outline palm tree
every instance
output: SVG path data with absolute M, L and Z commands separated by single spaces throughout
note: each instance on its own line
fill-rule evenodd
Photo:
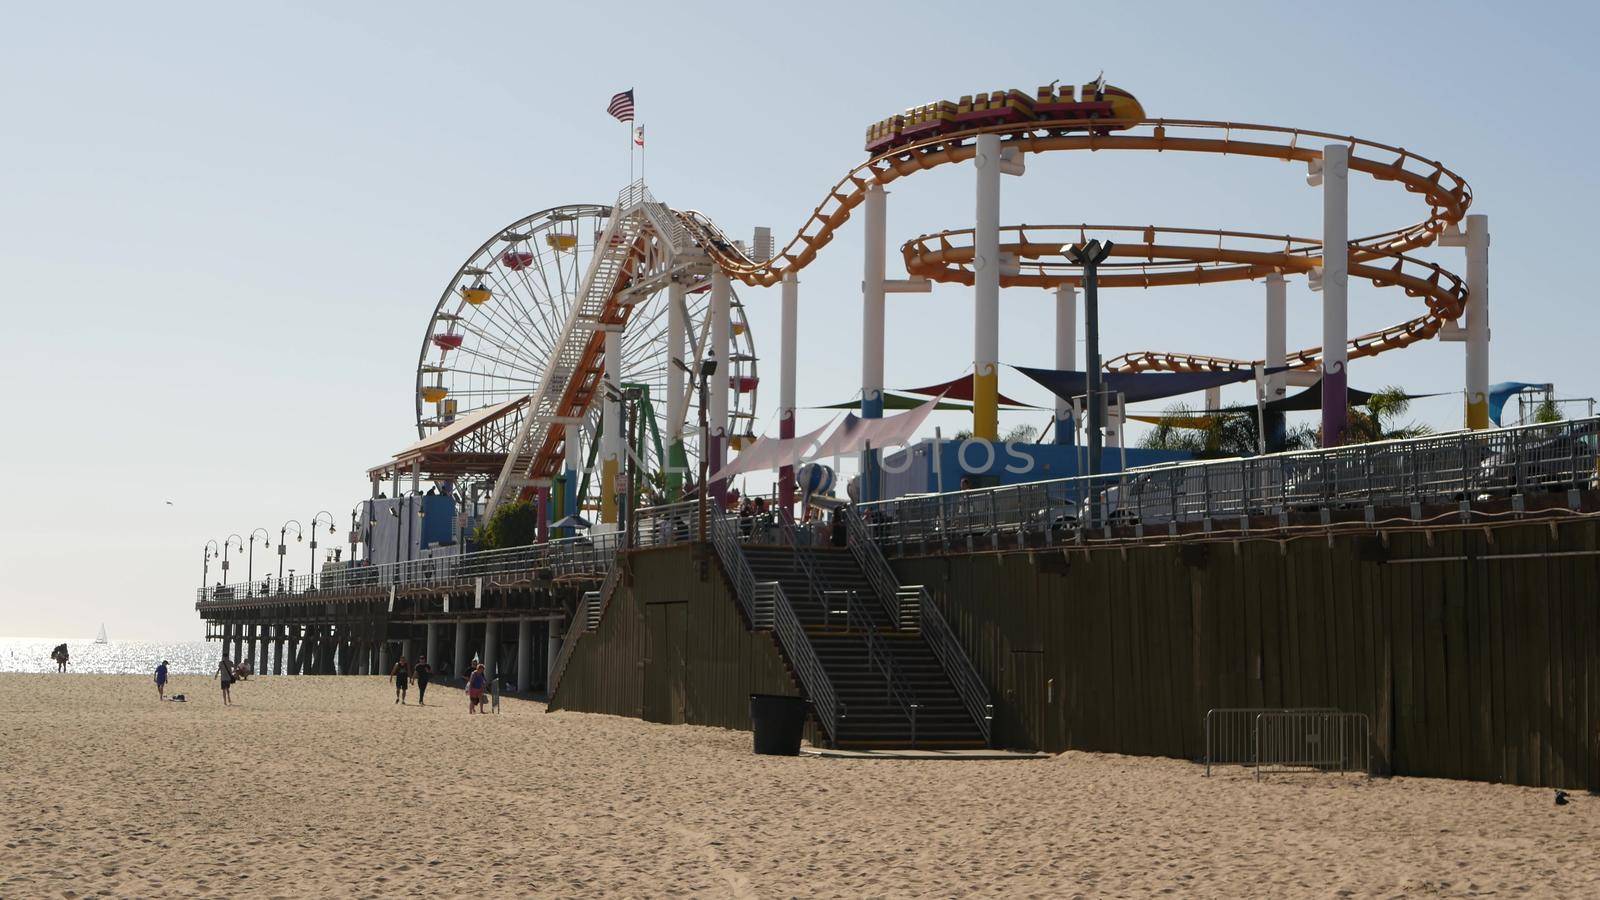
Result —
M 1146 449 L 1174 450 L 1190 452 L 1203 457 L 1255 456 L 1259 451 L 1259 423 L 1254 408 L 1238 407 L 1201 417 L 1189 406 L 1179 403 L 1165 408 L 1162 418 L 1141 441 L 1139 446 Z M 1315 446 L 1316 430 L 1310 426 L 1302 425 L 1287 429 L 1282 450 L 1306 449 Z M 1207 419 L 1207 428 L 1182 427 L 1182 419 Z
M 1405 415 L 1410 405 L 1410 400 L 1402 387 L 1390 385 L 1371 395 L 1364 410 L 1352 407 L 1349 411 L 1346 443 L 1355 444 L 1386 440 L 1422 437 L 1434 433 L 1429 425 L 1413 421 L 1402 425 L 1396 425 L 1395 420 Z

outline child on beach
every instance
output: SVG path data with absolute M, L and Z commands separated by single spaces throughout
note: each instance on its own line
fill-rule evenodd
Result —
M 479 664 L 473 670 L 467 685 L 467 693 L 469 697 L 469 714 L 479 712 L 483 704 L 483 695 L 488 681 L 483 664 Z
M 158 700 L 165 700 L 165 689 L 168 679 L 168 660 L 163 660 L 155 670 L 154 677 L 154 681 L 158 691 Z
M 231 705 L 231 698 L 230 689 L 235 680 L 235 668 L 230 659 L 225 654 L 219 663 L 217 671 L 213 677 L 220 678 L 222 696 L 225 705 Z
M 396 691 L 395 703 L 404 705 L 408 686 L 409 672 L 406 659 L 402 656 L 397 661 L 390 672 L 390 679 L 394 682 Z
M 425 655 L 419 657 L 416 664 L 412 668 L 412 675 L 417 685 L 419 692 L 419 705 L 425 705 L 425 692 L 433 673 Z

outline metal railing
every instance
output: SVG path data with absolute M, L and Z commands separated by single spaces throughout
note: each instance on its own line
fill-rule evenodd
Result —
M 729 577 L 739 602 L 752 626 L 757 622 L 754 576 L 739 543 L 737 528 L 721 514 L 715 511 L 708 511 L 708 532 L 717 555 Z
M 1423 506 L 1453 506 L 1469 517 L 1471 503 L 1538 493 L 1566 493 L 1569 506 L 1579 503 L 1578 492 L 1600 488 L 1600 417 L 1546 424 L 1445 434 L 1328 449 L 1146 467 L 1098 476 L 1084 476 L 860 504 L 863 526 L 877 545 L 902 548 L 927 542 L 998 546 L 1040 534 L 1046 542 L 1081 539 L 1090 531 L 1109 526 L 1176 529 L 1179 524 L 1329 510 L 1404 508 L 1411 517 Z
M 921 633 L 934 653 L 971 716 L 981 731 L 986 747 L 992 740 L 993 703 L 984 681 L 931 596 L 923 586 L 917 585 L 917 591 Z
M 1207 711 L 1204 720 L 1205 746 L 1205 775 L 1210 776 L 1212 767 L 1224 765 L 1256 766 L 1258 758 L 1256 743 L 1256 720 L 1262 713 L 1338 713 L 1337 709 L 1329 707 L 1311 707 L 1307 708 L 1216 708 Z
M 969 713 L 982 732 L 986 745 L 990 741 L 993 711 L 991 699 L 983 680 L 923 585 L 901 585 L 860 516 L 853 509 L 843 508 L 836 513 L 844 517 L 851 549 L 861 567 L 886 605 L 897 628 L 921 631 Z
M 591 596 L 597 592 L 586 592 L 581 598 L 563 636 L 562 644 L 557 654 L 547 688 L 547 697 L 553 698 L 570 660 L 574 654 L 577 643 L 586 628 L 588 619 L 588 607 L 591 602 Z M 598 602 L 597 596 L 592 602 Z
M 1255 775 L 1258 780 L 1265 773 L 1305 770 L 1346 773 L 1355 772 L 1370 775 L 1370 723 L 1366 714 L 1322 711 L 1261 712 L 1255 719 Z
M 774 633 L 789 659 L 826 732 L 836 743 L 839 738 L 839 724 L 845 710 L 837 699 L 832 684 L 792 606 L 787 599 L 780 584 L 772 583 Z
M 599 574 L 608 570 L 623 540 L 619 532 L 591 536 L 560 539 L 527 546 L 378 564 L 346 565 L 312 574 L 199 588 L 197 599 L 201 602 L 223 602 L 266 599 L 285 599 L 303 595 L 340 593 L 375 592 L 391 587 L 447 587 L 468 584 L 479 578 L 513 577 L 522 578 L 535 571 L 548 570 L 556 577 Z

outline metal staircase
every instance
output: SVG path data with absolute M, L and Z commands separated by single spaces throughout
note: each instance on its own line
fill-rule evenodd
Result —
M 642 272 L 652 243 L 672 257 L 688 249 L 689 239 L 678 217 L 651 197 L 641 180 L 623 190 L 603 232 L 554 351 L 545 366 L 482 517 L 487 522 L 501 504 L 517 498 L 525 489 L 542 483 L 562 460 L 564 424 L 585 416 L 601 394 L 598 388 L 603 366 L 603 333 L 624 328 L 633 303 L 665 285 L 661 271 Z

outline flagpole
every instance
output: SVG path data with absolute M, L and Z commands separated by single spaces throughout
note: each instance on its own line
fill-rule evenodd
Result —
M 629 177 L 628 184 L 631 185 L 634 181 L 634 142 L 633 133 L 634 127 L 631 120 L 624 123 L 627 135 L 629 150 Z

